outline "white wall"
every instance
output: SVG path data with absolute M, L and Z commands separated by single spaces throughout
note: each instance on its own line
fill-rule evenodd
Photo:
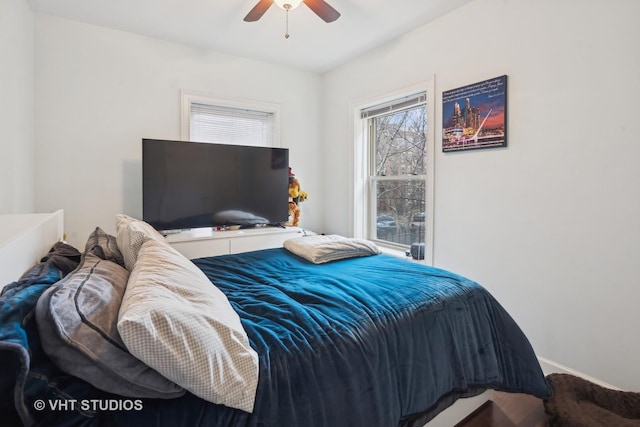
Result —
M 0 96 L 0 214 L 33 212 L 34 206 L 34 150 L 33 117 L 33 15 L 26 0 L 0 0 Z
M 31 14 L 23 0 L 0 0 L 0 48 L 3 60 L 0 70 L 0 114 L 11 119 L 1 123 L 0 212 L 65 210 L 70 243 L 80 246 L 96 224 L 112 232 L 114 213 L 141 214 L 140 138 L 179 138 L 179 90 L 199 90 L 217 96 L 259 100 L 282 104 L 282 145 L 292 148 L 292 164 L 310 198 L 303 206 L 303 225 L 315 230 L 348 234 L 351 228 L 348 214 L 352 143 L 350 108 L 359 100 L 397 90 L 435 76 L 437 106 L 443 91 L 502 74 L 509 75 L 509 148 L 443 155 L 436 143 L 435 263 L 477 280 L 491 290 L 520 323 L 540 355 L 623 388 L 640 390 L 640 375 L 635 362 L 640 358 L 640 345 L 635 328 L 639 324 L 640 276 L 635 266 L 640 258 L 640 154 L 637 100 L 640 96 L 640 29 L 634 19 L 640 15 L 640 3 L 635 0 L 479 0 L 320 77 L 316 75 L 50 17 Z M 35 104 L 36 174 L 32 171 L 32 109 Z M 440 112 L 435 111 L 436 135 L 441 133 Z M 35 207 L 32 188 L 34 174 L 37 178 Z
M 281 104 L 281 145 L 290 149 L 290 163 L 310 198 L 303 205 L 302 226 L 317 230 L 321 224 L 321 200 L 319 126 L 321 77 L 314 74 L 202 50 L 44 15 L 35 15 L 35 120 L 37 159 L 36 189 L 37 209 L 46 211 L 64 208 L 66 229 L 70 244 L 83 246 L 90 232 L 98 225 L 112 233 L 115 228 L 115 214 L 122 212 L 140 218 L 142 209 L 141 190 L 141 138 L 180 139 L 180 90 L 198 91 L 219 98 L 260 101 Z
M 637 331 L 640 320 L 640 173 L 639 113 L 640 87 L 640 3 L 635 0 L 478 0 L 326 74 L 324 137 L 325 190 L 324 231 L 349 234 L 352 226 L 344 208 L 350 204 L 349 191 L 333 191 L 350 183 L 352 171 L 350 109 L 358 100 L 395 90 L 435 76 L 436 107 L 441 106 L 441 92 L 500 75 L 508 74 L 508 148 L 442 154 L 440 141 L 436 142 L 435 175 L 435 264 L 479 281 L 493 293 L 521 325 L 539 355 L 625 389 L 640 390 L 640 342 Z M 442 135 L 441 110 L 435 109 L 435 134 Z

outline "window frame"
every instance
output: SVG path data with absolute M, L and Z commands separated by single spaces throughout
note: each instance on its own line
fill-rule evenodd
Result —
M 424 176 L 425 184 L 425 253 L 424 264 L 433 265 L 434 239 L 434 202 L 435 128 L 436 124 L 434 116 L 435 106 L 433 79 L 407 87 L 352 104 L 354 142 L 353 147 L 353 163 L 352 212 L 352 232 L 355 237 L 368 238 L 375 234 L 375 207 L 371 205 L 375 200 L 373 179 L 380 181 L 387 179 L 383 177 L 370 178 L 370 173 L 373 163 L 373 147 L 369 139 L 368 118 L 361 118 L 361 112 L 374 106 L 395 101 L 420 92 L 426 92 L 426 100 L 425 104 L 427 121 L 425 133 L 426 141 L 426 166 L 427 170 Z M 382 240 L 376 240 L 377 245 L 394 252 L 405 252 L 406 247 Z M 393 177 L 394 180 L 402 177 Z
M 202 104 L 214 106 L 240 109 L 244 109 L 273 114 L 273 130 L 272 145 L 262 145 L 276 148 L 281 147 L 280 134 L 280 122 L 281 108 L 280 104 L 235 98 L 236 99 L 223 98 L 204 93 L 185 90 L 180 91 L 181 101 L 181 139 L 184 141 L 191 141 L 190 134 L 190 113 L 192 104 Z

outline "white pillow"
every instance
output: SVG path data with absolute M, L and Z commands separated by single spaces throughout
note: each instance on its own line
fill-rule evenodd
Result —
M 238 316 L 223 293 L 191 262 L 165 242 L 147 238 L 139 249 L 120 308 L 117 327 L 123 341 L 132 354 L 169 379 L 205 400 L 249 412 L 253 411 L 259 371 L 257 353 L 250 347 L 248 339 Z M 120 243 L 120 233 L 125 233 L 130 227 L 125 224 L 117 230 Z
M 148 223 L 133 218 L 123 214 L 116 215 L 116 223 L 117 235 L 116 237 L 117 245 L 121 252 L 123 257 L 125 266 L 130 272 L 135 264 L 141 245 L 148 239 L 152 239 L 163 242 L 165 241 L 164 237 Z
M 339 235 L 316 235 L 310 236 L 291 238 L 283 242 L 284 248 L 297 255 L 304 258 L 313 263 L 318 264 L 349 258 L 375 255 L 382 252 L 375 243 L 364 239 L 354 238 L 350 238 Z

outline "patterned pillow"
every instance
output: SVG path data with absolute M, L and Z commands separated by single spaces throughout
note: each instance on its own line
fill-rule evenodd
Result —
M 138 253 L 136 262 L 130 276 L 119 314 L 118 327 L 122 339 L 131 353 L 176 383 L 205 400 L 250 412 L 253 410 L 258 379 L 258 355 L 251 347 L 238 315 L 233 309 L 225 295 L 190 261 L 166 243 L 150 238 L 143 243 Z M 119 233 L 126 229 L 120 226 Z
M 124 214 L 116 215 L 117 241 L 117 245 L 122 253 L 125 267 L 130 271 L 132 270 L 137 258 L 141 246 L 147 239 L 152 239 L 163 242 L 165 241 L 164 237 L 150 225 L 143 221 L 137 220 Z
M 107 253 L 112 255 L 119 252 L 113 245 L 115 239 L 98 228 L 91 235 L 87 244 L 91 251 L 84 254 L 79 267 L 64 279 L 47 290 L 38 301 L 36 308 L 36 319 L 44 351 L 61 370 L 84 380 L 101 390 L 124 396 L 143 398 L 175 398 L 184 394 L 184 389 L 167 379 L 132 355 L 126 348 L 117 331 L 117 317 L 129 275 L 128 271 L 117 263 L 100 257 Z

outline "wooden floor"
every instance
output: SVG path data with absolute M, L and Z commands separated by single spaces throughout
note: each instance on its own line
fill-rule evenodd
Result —
M 469 418 L 464 420 L 454 427 L 548 427 L 548 422 L 544 407 L 542 400 L 529 395 L 495 392 L 494 402 L 489 402 L 479 409 Z

